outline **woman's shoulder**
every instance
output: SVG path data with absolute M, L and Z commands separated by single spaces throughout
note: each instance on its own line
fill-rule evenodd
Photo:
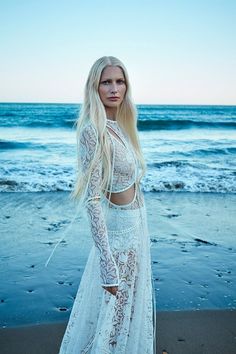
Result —
M 92 140 L 97 139 L 97 131 L 94 125 L 90 122 L 91 121 L 87 122 L 81 127 L 80 134 L 80 138 L 83 139 L 89 140 L 92 139 Z

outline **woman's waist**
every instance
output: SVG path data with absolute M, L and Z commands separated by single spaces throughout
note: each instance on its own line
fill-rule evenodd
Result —
M 137 178 L 136 180 L 135 176 L 128 178 L 126 177 L 128 176 L 117 176 L 117 178 L 114 177 L 112 183 L 109 183 L 108 187 L 106 190 L 107 192 L 112 193 L 121 193 L 126 191 L 132 187 L 136 182 L 137 184 Z
M 104 209 L 104 215 L 106 219 L 106 223 L 109 230 L 119 230 L 124 229 L 131 228 L 138 224 L 143 217 L 145 217 L 146 212 L 146 208 L 144 200 L 140 201 L 136 194 L 135 200 L 127 205 L 117 205 L 110 202 L 106 200 L 103 205 Z
M 112 190 L 107 190 L 105 194 L 106 198 L 113 203 L 119 205 L 126 205 L 130 203 L 134 200 L 136 193 L 136 187 L 135 183 L 133 183 L 129 185 L 124 189 L 116 191 Z
M 144 204 L 144 200 L 142 192 L 138 183 L 134 183 L 131 187 L 122 192 L 118 193 L 107 192 L 106 194 L 103 194 L 104 203 L 110 208 L 130 210 L 137 209 L 143 206 Z

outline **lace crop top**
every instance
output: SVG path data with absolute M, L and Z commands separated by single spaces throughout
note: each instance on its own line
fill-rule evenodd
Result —
M 107 231 L 101 200 L 102 193 L 101 189 L 102 169 L 102 161 L 97 161 L 89 178 L 86 193 L 86 205 L 92 236 L 96 246 L 100 252 L 100 272 L 103 286 L 119 286 L 119 276 L 118 269 L 109 246 Z M 137 171 L 137 165 L 136 160 L 131 143 L 128 137 L 123 131 L 117 122 L 107 119 L 107 131 L 111 140 L 112 154 L 112 163 L 111 180 L 109 186 L 109 192 L 119 192 L 124 191 L 130 187 L 136 181 Z M 86 172 L 94 156 L 97 143 L 97 134 L 95 129 L 91 124 L 87 124 L 82 130 L 79 145 L 81 154 L 82 166 L 83 171 Z
M 112 179 L 108 191 L 115 193 L 124 191 L 133 185 L 136 179 L 136 170 L 135 157 L 133 152 L 133 148 L 126 134 L 122 130 L 117 122 L 107 119 L 108 132 L 111 139 L 112 145 L 112 154 L 114 159 L 112 173 L 113 171 Z M 111 130 L 115 135 L 110 132 Z

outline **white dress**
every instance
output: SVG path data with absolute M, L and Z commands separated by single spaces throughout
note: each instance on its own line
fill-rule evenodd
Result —
M 110 138 L 112 150 L 112 176 L 109 191 L 114 192 L 121 192 L 135 184 L 135 195 L 131 203 L 123 205 L 117 205 L 108 200 L 106 196 L 100 190 L 102 171 L 101 160 L 97 163 L 88 182 L 87 197 L 87 212 L 94 242 L 85 267 L 62 342 L 59 354 L 154 354 L 156 345 L 154 333 L 155 329 L 155 303 L 152 282 L 150 251 L 150 240 L 147 226 L 145 202 L 137 180 L 138 165 L 130 141 L 117 122 L 107 119 L 107 132 Z M 87 168 L 94 155 L 97 139 L 96 129 L 89 122 L 83 129 L 80 142 L 80 146 L 83 157 L 83 169 Z M 101 286 L 118 286 L 118 291 L 115 297 Z M 98 196 L 103 197 L 99 201 Z

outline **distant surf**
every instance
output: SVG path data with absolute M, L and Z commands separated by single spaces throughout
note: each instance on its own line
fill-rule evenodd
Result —
M 174 191 L 232 193 L 236 193 L 236 106 L 178 106 L 138 105 L 138 120 L 137 124 L 141 143 L 147 165 L 147 172 L 142 181 L 142 189 L 147 192 Z M 72 104 L 58 104 L 4 103 L 0 105 L 0 192 L 43 191 L 70 191 L 75 183 L 77 163 L 76 158 L 76 141 L 74 124 L 79 114 L 80 105 Z

